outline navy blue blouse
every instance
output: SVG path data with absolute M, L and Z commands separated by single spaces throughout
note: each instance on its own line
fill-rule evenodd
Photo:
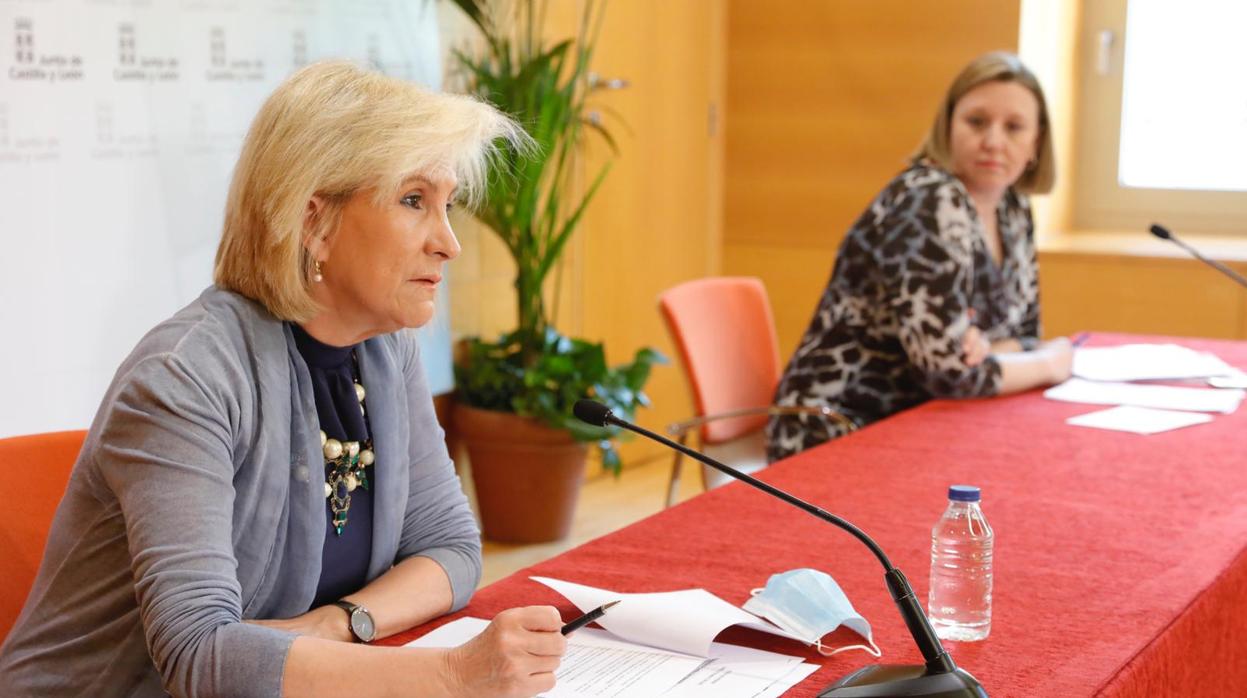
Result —
M 366 441 L 370 434 L 354 388 L 354 346 L 338 347 L 322 343 L 309 335 L 298 324 L 290 324 L 296 345 L 309 370 L 320 427 L 328 437 L 342 441 Z M 347 524 L 340 535 L 335 532 L 328 498 L 324 505 L 326 526 L 320 578 L 312 608 L 325 605 L 357 591 L 364 585 L 371 554 L 373 531 L 373 491 L 377 485 L 374 466 L 366 467 L 369 489 L 358 487 L 352 492 Z M 327 475 L 323 463 L 318 475 L 323 478 Z M 367 379 L 361 375 L 360 381 L 367 391 Z

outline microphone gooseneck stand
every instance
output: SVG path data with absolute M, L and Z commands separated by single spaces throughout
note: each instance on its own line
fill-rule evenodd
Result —
M 1169 241 L 1181 248 L 1196 259 L 1214 268 L 1241 286 L 1247 288 L 1247 279 L 1219 261 L 1206 257 L 1196 249 L 1175 236 L 1164 226 L 1157 224 L 1153 224 L 1148 228 L 1151 234 L 1160 239 Z
M 841 679 L 819 694 L 819 698 L 888 698 L 897 697 L 946 698 L 987 698 L 988 694 L 971 674 L 958 667 L 942 645 L 905 576 L 892 563 L 876 542 L 850 522 L 790 494 L 653 432 L 616 417 L 605 405 L 589 400 L 579 400 L 573 410 L 576 417 L 595 426 L 615 425 L 660 443 L 784 501 L 848 532 L 869 548 L 885 569 L 885 580 L 894 601 L 925 661 L 925 665 L 874 665 L 863 668 Z

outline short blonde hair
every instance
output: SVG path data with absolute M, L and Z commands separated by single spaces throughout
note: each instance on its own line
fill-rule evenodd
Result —
M 227 199 L 223 235 L 215 259 L 214 280 L 217 285 L 256 300 L 281 320 L 305 321 L 321 310 L 310 294 L 311 259 L 303 244 L 308 233 L 320 236 L 335 230 L 344 203 L 358 191 L 375 187 L 378 202 L 393 196 L 405 180 L 414 175 L 452 173 L 457 177 L 462 198 L 472 203 L 482 187 L 500 138 L 523 150 L 529 140 L 514 120 L 475 98 L 427 91 L 414 84 L 366 71 L 347 61 L 326 61 L 305 66 L 280 85 L 261 107 L 250 128 L 237 163 Z M 316 195 L 326 203 L 309 231 L 306 221 L 308 202 Z
M 957 103 L 965 94 L 984 83 L 996 81 L 1017 83 L 1030 90 L 1037 100 L 1039 108 L 1039 139 L 1035 164 L 1024 171 L 1013 187 L 1024 193 L 1048 193 L 1054 185 L 1056 168 L 1048 109 L 1042 89 L 1036 77 L 1014 54 L 1007 52 L 991 52 L 978 57 L 963 69 L 951 84 L 938 110 L 931 130 L 915 155 L 930 160 L 951 171 L 952 164 L 950 138 L 953 111 Z

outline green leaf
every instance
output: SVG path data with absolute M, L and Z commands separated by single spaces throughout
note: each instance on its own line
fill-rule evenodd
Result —
M 598 441 L 599 451 L 603 468 L 613 472 L 617 477 L 621 474 L 622 468 L 622 463 L 618 451 L 612 442 L 608 440 Z
M 560 259 L 611 168 L 607 162 L 581 192 L 579 183 L 583 137 L 599 138 L 617 155 L 619 145 L 603 123 L 589 118 L 590 111 L 613 115 L 607 105 L 590 105 L 589 71 L 604 17 L 601 3 L 585 0 L 576 36 L 548 40 L 542 34 L 546 0 L 516 0 L 514 14 L 499 14 L 500 5 L 488 0 L 451 0 L 478 29 L 485 41 L 478 53 L 454 48 L 452 61 L 470 92 L 518 120 L 533 141 L 530 149 L 500 142 L 496 164 L 485 181 L 475 216 L 500 238 L 514 261 L 518 328 L 491 341 L 473 337 L 463 342 L 455 370 L 458 399 L 468 405 L 526 415 L 569 432 L 575 439 L 598 444 L 604 467 L 618 471 L 620 459 L 612 441 L 628 435 L 579 422 L 570 411 L 576 399 L 599 398 L 621 414 L 630 414 L 649 401 L 642 391 L 653 364 L 666 362 L 656 351 L 642 348 L 630 363 L 610 368 L 602 344 L 564 336 L 551 325 L 544 298 L 545 280 Z

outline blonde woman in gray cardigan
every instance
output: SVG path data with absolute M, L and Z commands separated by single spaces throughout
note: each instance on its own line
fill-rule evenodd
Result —
M 303 68 L 275 91 L 256 116 L 234 173 L 215 270 L 216 286 L 144 337 L 119 370 L 98 411 L 53 524 L 40 571 L 20 618 L 0 652 L 0 696 L 382 696 L 529 696 L 549 689 L 565 646 L 556 609 L 532 606 L 503 612 L 478 638 L 455 650 L 373 647 L 358 641 L 383 637 L 465 606 L 480 577 L 479 534 L 447 453 L 410 330 L 430 321 L 443 266 L 460 252 L 446 215 L 451 202 L 479 187 L 496 140 L 524 148 L 525 137 L 512 121 L 477 100 L 433 93 L 338 61 Z

